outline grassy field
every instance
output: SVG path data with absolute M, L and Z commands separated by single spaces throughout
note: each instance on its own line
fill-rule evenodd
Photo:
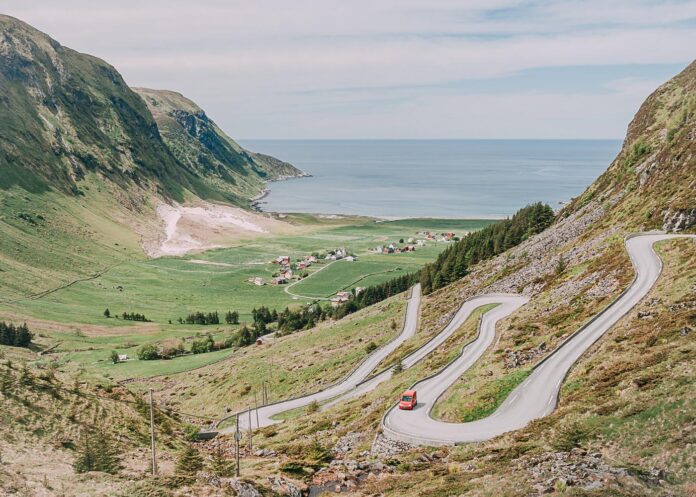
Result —
M 196 311 L 217 311 L 238 310 L 243 320 L 249 320 L 252 308 L 262 306 L 281 309 L 291 305 L 310 301 L 289 295 L 282 286 L 265 285 L 260 287 L 247 282 L 250 277 L 261 276 L 267 282 L 279 268 L 269 262 L 280 255 L 289 255 L 293 260 L 316 251 L 321 253 L 341 246 L 359 255 L 360 261 L 352 263 L 342 261 L 323 270 L 315 278 L 311 274 L 324 266 L 324 261 L 309 268 L 310 276 L 292 288 L 293 293 L 311 297 L 327 297 L 346 288 L 376 284 L 406 272 L 413 271 L 434 258 L 447 244 L 433 243 L 413 253 L 383 255 L 369 254 L 373 247 L 413 236 L 420 230 L 450 230 L 459 233 L 480 228 L 490 221 L 422 220 L 388 221 L 322 229 L 300 236 L 273 237 L 244 242 L 240 246 L 212 251 L 183 258 L 163 258 L 152 260 L 139 260 L 121 263 L 97 278 L 80 282 L 38 299 L 27 299 L 11 305 L 0 305 L 0 315 L 4 312 L 52 321 L 107 326 L 123 325 L 119 320 L 105 320 L 101 314 L 108 307 L 112 313 L 137 312 L 162 325 Z M 191 261 L 207 261 L 214 264 L 195 263 Z
M 230 350 L 159 361 L 129 361 L 115 366 L 109 362 L 111 350 L 135 358 L 138 347 L 147 343 L 173 345 L 183 340 L 187 348 L 197 335 L 211 333 L 218 340 L 238 330 L 238 325 L 201 326 L 178 324 L 178 319 L 196 311 L 239 311 L 241 323 L 251 322 L 251 312 L 254 307 L 266 306 L 280 310 L 290 306 L 308 303 L 318 298 L 327 298 L 341 290 L 376 284 L 401 274 L 418 270 L 424 264 L 434 259 L 448 244 L 432 242 L 413 253 L 383 255 L 372 252 L 374 247 L 413 237 L 420 231 L 453 231 L 460 234 L 482 227 L 491 221 L 441 220 L 430 219 L 377 222 L 371 220 L 348 218 L 341 220 L 316 218 L 316 225 L 299 215 L 288 218 L 291 223 L 307 225 L 306 234 L 291 236 L 276 236 L 243 241 L 238 246 L 177 258 L 173 257 L 150 260 L 134 258 L 119 262 L 101 275 L 79 281 L 42 296 L 0 303 L 0 320 L 27 321 L 37 334 L 37 344 L 52 351 L 42 359 L 56 362 L 64 369 L 78 369 L 99 380 L 117 380 L 173 374 L 211 364 L 232 354 Z M 356 262 L 321 260 L 308 270 L 309 276 L 288 288 L 274 285 L 256 286 L 246 280 L 259 275 L 268 282 L 279 267 L 269 262 L 280 255 L 289 255 L 293 260 L 312 253 L 324 253 L 342 246 L 360 257 Z M 143 314 L 152 322 L 138 323 L 113 317 L 107 320 L 103 314 L 107 307 L 114 317 L 129 311 Z

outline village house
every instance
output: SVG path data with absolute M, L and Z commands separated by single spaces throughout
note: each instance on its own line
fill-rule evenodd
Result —
M 357 260 L 357 257 L 355 256 L 348 256 L 344 259 L 349 262 L 353 262 Z
M 253 277 L 248 279 L 248 281 L 253 284 L 259 286 L 261 286 L 265 285 L 263 278 L 259 277 Z
M 363 292 L 365 289 L 365 287 L 356 287 L 355 290 L 355 294 L 356 296 Z
M 287 284 L 287 279 L 283 276 L 279 276 L 274 278 L 273 277 L 272 283 L 275 285 Z
M 350 292 L 342 291 L 340 292 L 339 292 L 333 297 L 330 300 L 332 307 L 336 307 L 346 302 L 350 299 L 352 295 Z
M 124 362 L 129 360 L 129 356 L 126 354 L 118 354 L 118 362 Z
M 281 276 L 288 280 L 293 278 L 293 271 L 290 269 L 284 270 L 286 271 L 281 272 L 280 276 Z
M 426 240 L 420 239 L 416 242 L 418 246 L 422 247 L 426 246 Z
M 278 256 L 273 262 L 274 264 L 285 265 L 289 265 L 290 263 L 290 257 L 288 256 Z

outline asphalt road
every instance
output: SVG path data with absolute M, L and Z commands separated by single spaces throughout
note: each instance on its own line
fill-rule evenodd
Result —
M 385 415 L 382 426 L 385 435 L 394 439 L 422 445 L 451 445 L 459 443 L 483 441 L 526 426 L 530 421 L 547 415 L 555 409 L 561 385 L 569 370 L 586 350 L 627 313 L 650 291 L 662 269 L 661 261 L 653 249 L 653 244 L 658 241 L 677 237 L 681 235 L 646 234 L 627 238 L 626 247 L 636 272 L 636 279 L 615 301 L 572 335 L 543 361 L 525 381 L 515 389 L 494 413 L 486 418 L 468 423 L 452 423 L 434 420 L 430 415 L 433 405 L 446 389 L 480 358 L 494 340 L 496 323 L 516 310 L 527 302 L 527 298 L 519 295 L 497 294 L 477 296 L 465 302 L 448 325 L 429 341 L 402 361 L 404 368 L 412 367 L 447 340 L 466 320 L 476 308 L 493 303 L 501 304 L 482 315 L 478 337 L 463 348 L 460 356 L 438 373 L 417 383 L 418 405 L 413 411 L 402 411 L 393 406 Z M 278 422 L 270 418 L 289 410 L 303 407 L 314 401 L 323 403 L 323 410 L 343 400 L 364 394 L 391 377 L 393 371 L 385 370 L 370 376 L 374 369 L 393 351 L 416 332 L 420 302 L 420 288 L 417 284 L 408 303 L 403 330 L 396 339 L 374 352 L 344 380 L 314 394 L 262 407 L 252 412 L 251 419 L 252 428 L 268 426 Z M 248 429 L 248 411 L 240 417 L 240 429 Z M 235 427 L 221 429 L 221 433 L 233 432 Z
M 281 413 L 305 406 L 315 401 L 320 403 L 354 390 L 379 364 L 382 360 L 399 347 L 402 343 L 415 334 L 417 326 L 421 296 L 420 285 L 415 285 L 412 289 L 411 297 L 408 302 L 402 331 L 395 339 L 374 351 L 345 379 L 317 393 L 268 405 L 258 409 L 258 422 L 257 418 L 257 410 L 253 409 L 251 419 L 252 429 L 268 426 L 280 422 L 271 418 Z M 249 420 L 248 411 L 240 416 L 240 429 L 248 429 Z M 228 433 L 235 432 L 235 427 L 221 429 L 219 433 Z
M 483 419 L 467 423 L 452 423 L 435 420 L 430 416 L 433 405 L 445 390 L 470 367 L 485 349 L 474 344 L 467 347 L 461 357 L 433 377 L 419 382 L 416 386 L 419 404 L 413 411 L 403 411 L 393 406 L 383 418 L 383 432 L 390 438 L 423 445 L 446 445 L 487 440 L 508 432 L 522 428 L 533 420 L 550 414 L 557 405 L 560 388 L 569 370 L 576 362 L 594 343 L 647 295 L 656 281 L 662 269 L 662 263 L 652 247 L 655 242 L 675 237 L 676 235 L 648 234 L 629 238 L 625 245 L 636 271 L 636 279 L 620 297 L 574 334 L 541 363 L 525 381 L 515 389 L 493 414 Z M 492 335 L 497 321 L 515 310 L 520 305 L 506 300 L 502 305 L 484 314 L 481 325 L 481 337 Z

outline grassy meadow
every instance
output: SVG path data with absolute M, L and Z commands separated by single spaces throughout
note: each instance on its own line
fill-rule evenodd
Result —
M 199 335 L 210 333 L 219 341 L 237 330 L 239 325 L 215 325 L 207 326 L 179 324 L 178 320 L 193 312 L 219 311 L 221 319 L 227 310 L 239 311 L 241 323 L 250 322 L 252 309 L 265 306 L 279 310 L 327 298 L 342 290 L 377 284 L 399 275 L 418 270 L 422 265 L 434 259 L 448 244 L 432 242 L 414 252 L 384 255 L 373 252 L 375 247 L 414 237 L 418 231 L 465 233 L 482 227 L 492 221 L 418 219 L 379 221 L 360 218 L 328 219 L 303 215 L 289 215 L 287 221 L 306 228 L 300 235 L 263 237 L 241 241 L 238 246 L 179 257 L 148 259 L 128 256 L 121 260 L 115 259 L 109 269 L 93 277 L 80 273 L 80 280 L 66 286 L 66 280 L 55 290 L 39 296 L 30 295 L 0 302 L 0 320 L 27 321 L 37 336 L 35 340 L 41 348 L 52 349 L 42 360 L 57 362 L 62 368 L 79 369 L 99 379 L 117 380 L 173 374 L 211 364 L 232 354 L 231 350 L 185 356 L 170 360 L 145 361 L 131 360 L 114 366 L 108 359 L 111 350 L 134 357 L 142 344 L 174 345 L 182 340 L 187 346 Z M 257 286 L 247 281 L 259 275 L 268 283 L 279 267 L 270 262 L 280 255 L 288 255 L 294 260 L 313 253 L 323 254 L 339 247 L 359 256 L 356 262 L 321 260 L 308 269 L 306 278 L 288 285 L 271 285 Z M 133 322 L 120 318 L 123 312 L 144 314 L 150 322 Z M 112 318 L 105 318 L 103 312 L 109 308 Z M 91 254 L 84 252 L 79 255 L 88 259 Z

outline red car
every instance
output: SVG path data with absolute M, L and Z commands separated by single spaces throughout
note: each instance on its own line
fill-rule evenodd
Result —
M 399 409 L 406 410 L 412 410 L 417 404 L 417 395 L 415 390 L 406 390 L 402 395 L 400 399 L 399 405 Z

